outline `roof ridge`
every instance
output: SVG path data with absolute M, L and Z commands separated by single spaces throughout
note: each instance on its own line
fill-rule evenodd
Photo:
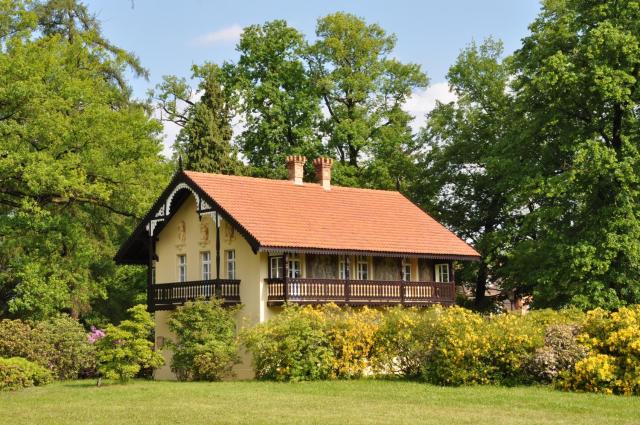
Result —
M 285 184 L 300 188 L 309 187 L 322 187 L 322 185 L 314 182 L 305 182 L 301 185 L 293 185 L 288 179 L 274 179 L 266 177 L 261 177 L 212 173 L 203 172 L 188 170 L 183 170 L 187 174 L 196 174 L 204 176 L 211 176 L 224 178 L 248 180 L 255 180 L 285 185 Z M 345 186 L 340 186 L 332 184 L 330 192 L 335 189 L 349 191 L 366 191 L 388 193 L 393 193 L 401 195 L 403 194 L 397 190 L 365 188 Z

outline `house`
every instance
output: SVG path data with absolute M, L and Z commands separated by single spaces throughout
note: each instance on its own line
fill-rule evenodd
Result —
M 227 305 L 242 304 L 237 320 L 240 327 L 262 322 L 278 313 L 284 303 L 313 304 L 332 302 L 343 305 L 368 306 L 404 305 L 408 306 L 451 305 L 456 301 L 453 261 L 471 261 L 480 258 L 476 251 L 398 192 L 331 186 L 331 158 L 314 159 L 318 183 L 303 182 L 304 156 L 289 156 L 287 162 L 289 180 L 276 180 L 185 171 L 178 172 L 147 215 L 116 254 L 118 264 L 139 264 L 148 266 L 148 310 L 155 312 L 157 344 L 171 337 L 167 327 L 167 319 L 175 307 L 198 297 L 221 297 Z M 169 367 L 156 371 L 156 378 L 169 379 L 173 377 Z M 239 376 L 249 376 L 250 368 L 237 370 Z

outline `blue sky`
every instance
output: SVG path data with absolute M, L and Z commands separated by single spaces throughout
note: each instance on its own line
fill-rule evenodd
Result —
M 117 45 L 137 54 L 150 73 L 150 80 L 132 79 L 131 84 L 137 97 L 145 97 L 147 90 L 159 82 L 163 75 L 170 74 L 189 77 L 191 65 L 207 61 L 220 62 L 238 58 L 234 48 L 242 27 L 275 19 L 283 19 L 313 39 L 317 18 L 338 11 L 354 13 L 369 22 L 377 23 L 390 33 L 395 33 L 398 39 L 395 55 L 401 61 L 419 63 L 430 78 L 431 87 L 414 95 L 406 108 L 416 116 L 415 127 L 423 122 L 422 116 L 432 108 L 436 99 L 452 100 L 446 88 L 445 77 L 447 70 L 462 49 L 473 40 L 480 41 L 489 36 L 503 40 L 507 54 L 518 48 L 521 40 L 528 32 L 527 26 L 533 21 L 540 8 L 538 0 L 501 0 L 345 1 L 328 0 L 320 1 L 282 1 L 128 0 L 89 0 L 88 7 L 100 19 L 105 36 Z M 174 137 L 176 129 L 167 126 L 165 143 L 169 145 Z

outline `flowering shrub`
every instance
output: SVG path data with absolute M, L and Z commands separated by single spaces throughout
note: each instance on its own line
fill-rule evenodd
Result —
M 106 334 L 102 329 L 99 329 L 94 326 L 91 326 L 91 330 L 87 335 L 87 339 L 90 344 L 94 344 L 100 339 L 107 335 Z
M 81 371 L 93 368 L 95 364 L 95 352 L 92 346 L 87 340 L 83 326 L 76 320 L 67 316 L 60 316 L 33 325 L 17 320 L 0 320 L 0 357 L 21 357 L 34 362 L 52 371 L 53 375 L 59 379 L 76 379 Z
M 640 304 L 633 307 L 623 307 L 618 311 L 612 313 L 599 309 L 588 312 L 583 325 L 583 333 L 579 335 L 578 340 L 591 350 L 589 355 L 575 364 L 574 372 L 566 374 L 564 381 L 561 385 L 566 389 L 586 391 L 629 395 L 633 394 L 640 395 Z
M 164 363 L 161 355 L 153 349 L 153 344 L 150 340 L 151 333 L 154 327 L 154 323 L 151 316 L 145 309 L 145 305 L 137 305 L 128 310 L 132 319 L 122 321 L 119 326 L 109 325 L 104 330 L 105 336 L 97 340 L 95 345 L 97 349 L 98 372 L 108 379 L 117 379 L 124 383 L 137 375 L 142 368 L 158 368 Z
M 574 370 L 575 364 L 587 355 L 587 349 L 583 345 L 579 344 L 576 338 L 579 332 L 579 328 L 575 325 L 555 324 L 547 327 L 545 334 L 545 339 L 544 346 L 537 348 L 535 352 L 529 359 L 526 366 L 529 373 L 534 381 L 542 383 L 550 383 L 555 381 L 559 377 L 561 373 Z
M 284 308 L 283 312 L 266 322 L 244 331 L 241 335 L 242 342 L 251 354 L 253 358 L 255 373 L 257 378 L 281 381 L 296 381 L 326 379 L 333 376 L 333 370 L 336 360 L 327 335 L 324 330 L 324 322 L 319 312 L 310 307 L 303 307 L 289 306 Z
M 381 313 L 375 310 L 364 307 L 360 309 L 341 308 L 333 304 L 329 304 L 317 310 L 307 309 L 306 313 L 315 315 L 318 322 L 322 325 L 333 353 L 334 361 L 332 375 L 339 378 L 351 378 L 360 377 L 368 370 L 371 365 L 370 359 L 375 341 L 375 336 L 378 331 Z
M 372 365 L 377 373 L 399 375 L 410 378 L 419 377 L 422 361 L 423 347 L 418 341 L 415 334 L 416 327 L 423 318 L 424 312 L 414 308 L 395 307 L 385 311 L 381 318 L 372 350 Z
M 232 366 L 238 361 L 234 314 L 236 309 L 223 308 L 221 301 L 217 300 L 205 301 L 199 300 L 185 305 L 174 312 L 168 322 L 170 330 L 176 334 L 178 341 L 168 341 L 166 345 L 173 350 L 171 367 L 180 380 L 201 380 L 216 381 L 231 373 Z
M 0 358 L 0 391 L 11 391 L 32 386 L 46 385 L 51 382 L 52 378 L 51 372 L 45 368 L 35 363 L 20 357 L 15 357 L 11 358 Z

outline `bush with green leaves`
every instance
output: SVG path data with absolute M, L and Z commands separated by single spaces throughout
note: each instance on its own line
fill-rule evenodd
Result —
M 20 357 L 4 358 L 0 357 L 0 391 L 11 391 L 33 386 L 46 385 L 52 381 L 52 376 L 51 372 L 42 366 L 36 363 Z
M 73 379 L 78 377 L 81 372 L 95 368 L 95 350 L 87 339 L 86 332 L 83 326 L 76 320 L 68 316 L 61 315 L 32 325 L 18 320 L 0 320 L 0 357 L 22 357 L 49 369 L 57 379 Z
M 127 310 L 130 316 L 129 320 L 123 320 L 118 326 L 108 325 L 104 328 L 105 336 L 98 340 L 95 345 L 97 350 L 97 369 L 100 375 L 108 379 L 116 379 L 122 382 L 126 382 L 133 378 L 144 368 L 156 368 L 162 366 L 164 361 L 161 355 L 155 350 L 151 337 L 154 326 L 153 318 L 146 310 L 145 305 L 137 305 Z
M 177 337 L 176 341 L 167 341 L 166 346 L 172 349 L 173 353 L 171 368 L 180 380 L 194 380 L 217 381 L 231 374 L 233 365 L 239 361 L 235 330 L 235 314 L 238 308 L 225 308 L 220 300 L 216 299 L 210 301 L 200 300 L 187 303 L 175 311 L 168 320 L 169 328 Z
M 286 306 L 282 312 L 271 319 L 252 328 L 246 329 L 241 335 L 242 342 L 252 356 L 256 378 L 280 381 L 297 381 L 327 379 L 332 377 L 336 359 L 327 334 L 324 329 L 324 324 L 317 311 L 309 307 Z

